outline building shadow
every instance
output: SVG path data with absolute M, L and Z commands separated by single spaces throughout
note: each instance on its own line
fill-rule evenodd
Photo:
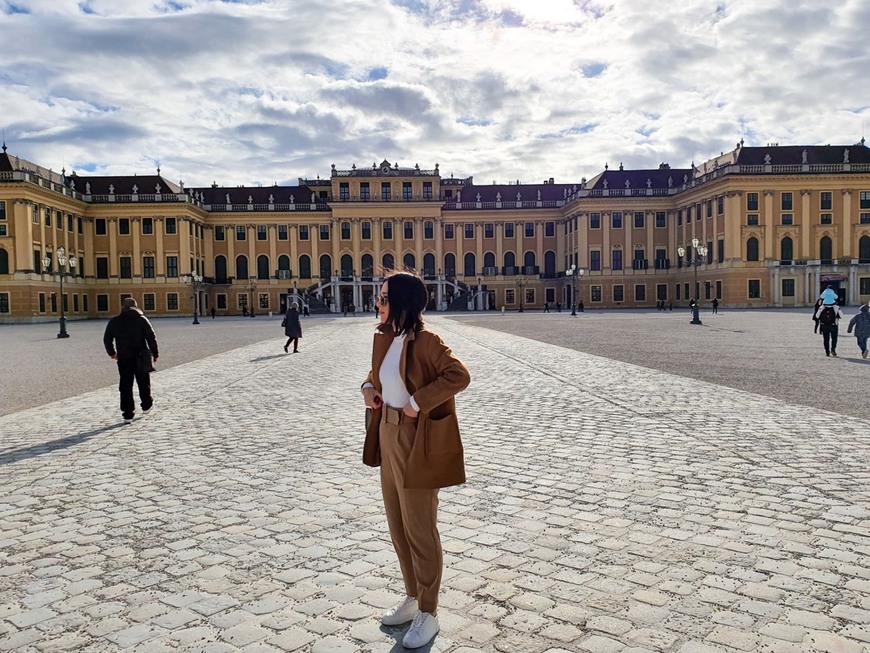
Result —
M 0 466 L 48 454 L 80 444 L 98 435 L 124 426 L 123 422 L 109 426 L 47 442 L 32 445 L 16 449 L 0 450 Z

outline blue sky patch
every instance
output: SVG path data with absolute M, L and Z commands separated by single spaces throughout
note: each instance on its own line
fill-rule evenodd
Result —
M 597 77 L 602 74 L 607 67 L 607 65 L 603 63 L 593 63 L 583 66 L 581 70 L 585 78 L 592 78 Z
M 385 67 L 377 67 L 372 69 L 368 72 L 367 79 L 370 81 L 375 81 L 385 79 L 388 75 L 388 69 Z
M 478 119 L 467 117 L 461 117 L 457 119 L 457 122 L 470 126 L 489 126 L 493 124 L 492 120 L 482 119 Z
M 9 14 L 31 14 L 30 9 L 22 5 L 17 5 L 13 3 L 9 2 L 3 2 L 3 9 L 4 13 Z

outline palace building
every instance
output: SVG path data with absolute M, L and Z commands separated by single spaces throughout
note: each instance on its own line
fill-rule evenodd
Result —
M 592 178 L 560 184 L 550 177 L 539 183 L 480 184 L 471 178 L 443 178 L 438 168 L 404 167 L 386 160 L 368 167 L 332 168 L 327 179 L 299 179 L 296 186 L 186 188 L 159 175 L 97 176 L 57 173 L 8 153 L 4 143 L 0 157 L 0 322 L 28 322 L 52 319 L 107 317 L 118 312 L 122 298 L 132 295 L 147 314 L 165 316 L 207 313 L 214 307 L 218 314 L 283 312 L 291 299 L 301 299 L 315 311 L 370 310 L 386 269 L 413 269 L 422 275 L 430 291 L 430 310 L 540 309 L 546 303 L 581 301 L 588 307 L 653 307 L 660 301 L 680 306 L 692 298 L 737 307 L 811 306 L 822 288 L 832 285 L 845 305 L 870 301 L 870 152 L 863 140 L 853 145 L 737 147 L 696 167 L 643 169 L 605 169 Z

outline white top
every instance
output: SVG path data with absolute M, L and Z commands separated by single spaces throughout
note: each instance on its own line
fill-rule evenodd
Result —
M 410 395 L 401 377 L 399 366 L 405 341 L 405 335 L 395 336 L 378 372 L 382 386 L 381 395 L 386 405 L 400 410 L 410 403 L 413 409 L 419 411 L 419 407 Z M 364 387 L 373 387 L 369 383 Z

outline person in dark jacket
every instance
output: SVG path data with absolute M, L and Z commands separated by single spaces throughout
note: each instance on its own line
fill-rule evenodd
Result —
M 138 388 L 141 410 L 146 414 L 151 410 L 153 403 L 150 380 L 150 372 L 140 370 L 138 365 L 140 353 L 149 349 L 155 361 L 158 357 L 158 345 L 154 329 L 149 321 L 137 307 L 136 300 L 130 297 L 123 299 L 121 313 L 108 322 L 103 339 L 107 354 L 117 362 L 120 378 L 119 388 L 120 394 L 120 406 L 125 423 L 131 423 L 135 415 L 135 403 L 133 393 L 133 384 L 134 378 Z
M 298 309 L 298 303 L 294 301 L 291 304 L 285 315 L 284 322 L 284 327 L 285 335 L 288 339 L 284 347 L 285 353 L 288 353 L 289 344 L 293 343 L 293 353 L 298 353 L 298 339 L 302 337 L 302 331 Z
M 862 357 L 866 359 L 868 356 L 868 347 L 867 342 L 870 335 L 870 305 L 861 305 L 860 312 L 851 319 L 848 326 L 847 333 L 852 333 L 854 328 L 854 333 L 857 339 L 858 346 L 862 353 Z
M 822 307 L 823 303 L 822 299 L 818 299 L 815 304 L 813 310 L 813 316 L 812 318 L 815 324 L 814 329 L 814 333 L 818 333 L 819 327 L 819 319 L 817 316 L 818 311 Z

